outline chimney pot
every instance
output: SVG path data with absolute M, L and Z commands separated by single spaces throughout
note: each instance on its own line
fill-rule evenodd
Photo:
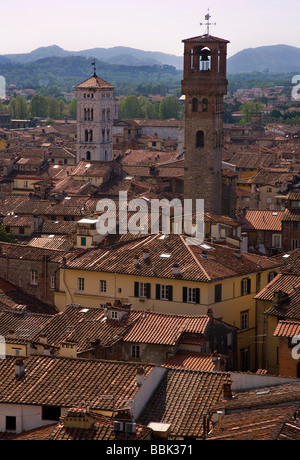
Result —
M 137 370 L 136 378 L 136 382 L 138 386 L 142 386 L 143 383 L 145 378 L 144 368 L 141 366 L 139 366 Z
M 25 366 L 23 360 L 24 359 L 17 359 L 15 363 L 15 377 L 18 378 L 22 377 L 25 373 Z

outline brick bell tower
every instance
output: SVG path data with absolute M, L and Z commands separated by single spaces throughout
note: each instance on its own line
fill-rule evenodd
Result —
M 229 41 L 209 35 L 209 15 L 207 15 L 207 34 L 201 36 L 183 40 L 184 46 L 184 78 L 182 82 L 182 93 L 186 96 L 185 115 L 185 162 L 184 185 L 184 199 L 193 199 L 193 206 L 195 207 L 196 199 L 204 199 L 204 206 L 205 212 L 221 215 L 222 161 L 223 102 L 223 98 L 227 91 L 228 82 L 226 77 L 227 45 Z

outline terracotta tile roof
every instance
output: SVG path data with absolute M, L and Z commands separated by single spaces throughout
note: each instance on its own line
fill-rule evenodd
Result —
M 276 163 L 276 155 L 270 154 L 266 154 L 262 155 L 258 153 L 257 154 L 253 153 L 248 153 L 244 152 L 242 153 L 235 153 L 231 159 L 230 158 L 230 163 L 237 166 L 239 168 L 246 169 L 250 169 L 254 170 L 263 167 L 267 167 Z
M 101 272 L 130 274 L 128 275 L 155 277 L 171 279 L 178 279 L 198 281 L 208 282 L 242 275 L 279 267 L 284 265 L 276 260 L 262 256 L 243 252 L 236 253 L 235 249 L 220 245 L 208 243 L 208 248 L 197 246 L 189 246 L 182 235 L 170 235 L 166 238 L 162 238 L 161 235 L 151 235 L 131 241 L 121 246 L 116 245 L 106 249 L 105 247 L 89 251 L 67 263 L 65 268 L 77 270 L 91 270 Z M 149 248 L 150 256 L 145 262 L 142 257 L 143 247 Z M 180 275 L 174 275 L 172 271 L 174 264 L 179 264 L 180 270 Z M 134 264 L 135 255 L 138 255 L 140 262 L 139 267 Z
M 245 231 L 253 230 L 270 231 L 274 231 L 281 232 L 282 228 L 281 220 L 284 213 L 283 211 L 271 211 L 265 210 L 267 211 L 253 210 L 247 210 L 246 214 L 241 218 L 242 230 Z
M 18 287 L 11 283 L 0 278 L 0 306 L 1 310 L 12 310 L 16 313 L 19 311 L 24 311 L 34 313 L 44 314 L 48 315 L 53 315 L 57 313 L 56 308 L 45 303 L 28 294 Z
M 212 372 L 217 370 L 216 364 L 213 362 L 211 354 L 208 354 L 178 350 L 174 356 L 167 358 L 163 365 L 170 368 L 180 368 L 193 370 L 200 371 L 208 371 Z
M 283 214 L 282 219 L 283 222 L 300 222 L 300 210 L 292 209 L 286 209 Z
M 71 176 L 94 177 L 102 177 L 107 174 L 112 170 L 113 166 L 113 162 L 90 161 L 80 161 L 77 165 L 72 171 Z
M 238 440 L 245 441 L 253 440 L 257 441 L 276 440 L 300 440 L 300 430 L 297 422 L 293 420 L 294 413 L 298 410 L 300 404 L 289 404 L 291 405 L 279 407 L 258 408 L 254 410 L 245 410 L 238 413 L 228 414 L 223 417 L 220 427 L 214 429 L 207 440 L 209 441 L 220 440 L 232 440 L 230 441 Z
M 120 321 L 112 320 L 106 318 L 104 310 L 97 308 L 87 308 L 77 305 L 69 305 L 64 312 L 59 313 L 53 317 L 50 323 L 47 323 L 41 332 L 46 335 L 48 344 L 53 347 L 59 347 L 61 343 L 69 341 L 77 343 L 77 351 L 79 354 L 94 348 L 93 343 L 97 341 L 102 347 L 109 347 L 121 339 L 128 329 L 130 329 L 135 322 L 138 321 L 143 312 L 131 310 L 129 315 Z M 39 333 L 33 340 L 38 341 Z
M 94 75 L 89 78 L 75 87 L 75 89 L 80 88 L 87 88 L 85 89 L 94 88 L 106 88 L 111 89 L 115 87 L 110 84 L 96 75 Z
M 74 233 L 76 232 L 77 224 L 77 222 L 73 221 L 45 221 L 43 224 L 42 229 L 42 233 L 45 234 L 55 234 L 57 235 Z
M 123 342 L 149 343 L 168 345 L 175 345 L 184 332 L 190 332 L 203 335 L 210 321 L 210 316 L 200 316 L 169 315 L 155 312 L 145 311 L 139 318 L 139 320 L 135 322 L 127 333 L 123 337 Z
M 300 191 L 293 191 L 288 194 L 287 199 L 293 201 L 300 201 Z
M 6 338 L 15 339 L 23 339 L 30 340 L 45 326 L 52 317 L 52 315 L 30 313 L 26 311 L 8 310 L 0 310 L 0 335 Z
M 58 250 L 67 251 L 71 250 L 74 246 L 72 240 L 66 237 L 56 236 L 52 237 L 52 235 L 48 236 L 33 238 L 28 242 L 28 246 L 33 247 L 47 249 L 51 249 Z
M 14 215 L 12 216 L 8 216 L 4 217 L 2 221 L 2 225 L 10 227 L 33 227 L 34 225 L 34 217 L 32 216 L 22 216 Z
M 139 364 L 131 363 L 95 360 L 78 359 L 72 359 L 49 356 L 31 356 L 24 359 L 25 369 L 25 375 L 19 379 L 15 379 L 14 370 L 15 358 L 8 358 L 0 361 L 0 403 L 7 404 L 22 404 L 58 406 L 67 408 L 87 406 L 95 410 L 112 410 L 114 406 L 114 398 L 105 398 L 105 395 L 118 395 L 115 402 L 121 410 L 124 405 L 124 401 L 132 399 L 136 394 L 139 388 L 136 383 L 136 376 Z M 143 365 L 146 377 L 153 370 L 153 366 Z
M 205 35 L 194 37 L 187 39 L 182 40 L 183 43 L 218 43 L 216 42 L 230 43 L 229 41 L 221 38 L 215 37 L 207 34 Z
M 255 299 L 260 300 L 268 301 L 272 301 L 275 292 L 282 291 L 287 293 L 292 292 L 293 288 L 300 286 L 300 275 L 287 274 L 279 273 L 270 283 L 255 296 Z
M 300 286 L 293 288 L 288 294 L 288 299 L 284 304 L 279 306 L 273 305 L 267 310 L 266 310 L 265 314 L 269 315 L 273 315 L 281 317 L 292 318 L 290 319 L 300 320 Z
M 273 336 L 278 337 L 286 337 L 291 338 L 296 336 L 300 336 L 300 322 L 288 321 L 279 321 L 277 326 L 273 334 Z
M 261 169 L 250 179 L 250 183 L 256 184 L 260 186 L 270 185 L 275 187 L 282 184 L 287 186 L 289 183 L 293 183 L 298 176 L 298 172 L 294 171 L 288 171 L 285 169 L 279 169 L 281 168 L 271 170 L 270 168 L 266 169 Z
M 9 437 L 12 440 L 40 440 L 63 441 L 86 441 L 90 440 L 97 441 L 140 441 L 150 439 L 151 429 L 140 425 L 136 425 L 136 433 L 127 433 L 114 431 L 113 426 L 113 419 L 92 411 L 87 411 L 76 409 L 70 409 L 61 419 L 59 423 L 45 427 L 40 428 Z M 78 418 L 80 413 L 86 413 L 91 420 L 92 418 L 92 424 L 91 428 L 73 428 L 66 426 L 64 422 L 69 418 Z
M 167 372 L 148 403 L 145 409 L 137 421 L 146 426 L 152 422 L 167 423 L 171 424 L 170 433 L 172 437 L 184 436 L 195 437 L 201 437 L 203 434 L 203 414 L 211 409 L 223 396 L 223 385 L 230 382 L 230 374 L 218 372 L 203 372 L 188 370 L 171 369 L 167 368 Z
M 33 199 L 27 195 L 25 196 L 21 195 L 16 197 L 12 195 L 5 198 L 0 199 L 0 215 L 4 216 L 13 213 L 19 216 L 24 215 L 30 216 L 34 215 L 41 216 L 51 216 L 55 215 L 60 216 L 70 216 L 79 217 L 90 214 L 96 210 L 97 203 L 100 199 L 83 196 L 76 196 L 66 197 L 60 201 Z

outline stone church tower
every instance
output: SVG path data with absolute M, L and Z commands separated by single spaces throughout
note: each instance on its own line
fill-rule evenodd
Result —
M 227 45 L 229 41 L 206 34 L 205 35 L 184 40 L 184 78 L 182 82 L 182 93 L 186 96 L 185 117 L 185 163 L 184 186 L 184 199 L 193 199 L 193 206 L 195 207 L 196 199 L 204 199 L 204 206 L 205 212 L 221 215 L 222 163 L 223 102 L 223 98 L 227 91 L 228 82 L 226 78 Z
M 118 109 L 117 102 L 114 98 L 114 86 L 113 86 L 96 75 L 96 68 L 94 75 L 85 81 L 75 87 L 77 99 L 77 163 L 82 160 L 93 161 L 112 161 L 113 157 L 113 120 L 118 118 Z

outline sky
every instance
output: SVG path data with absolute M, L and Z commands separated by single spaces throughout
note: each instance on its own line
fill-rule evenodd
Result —
M 19 53 L 27 53 L 39 47 L 57 45 L 68 51 L 77 51 L 99 47 L 106 48 L 117 46 L 125 46 L 150 51 L 158 51 L 179 56 L 183 54 L 183 39 L 203 35 L 206 31 L 206 27 L 199 24 L 204 21 L 209 8 L 211 22 L 217 24 L 210 27 L 210 34 L 230 41 L 228 48 L 228 57 L 246 48 L 282 44 L 300 47 L 300 31 L 299 22 L 300 4 L 299 0 L 213 0 L 128 0 L 53 0 L 46 2 L 39 0 L 14 0 L 13 5 L 7 1 L 1 2 L 0 9 L 1 24 L 0 29 L 0 54 Z

